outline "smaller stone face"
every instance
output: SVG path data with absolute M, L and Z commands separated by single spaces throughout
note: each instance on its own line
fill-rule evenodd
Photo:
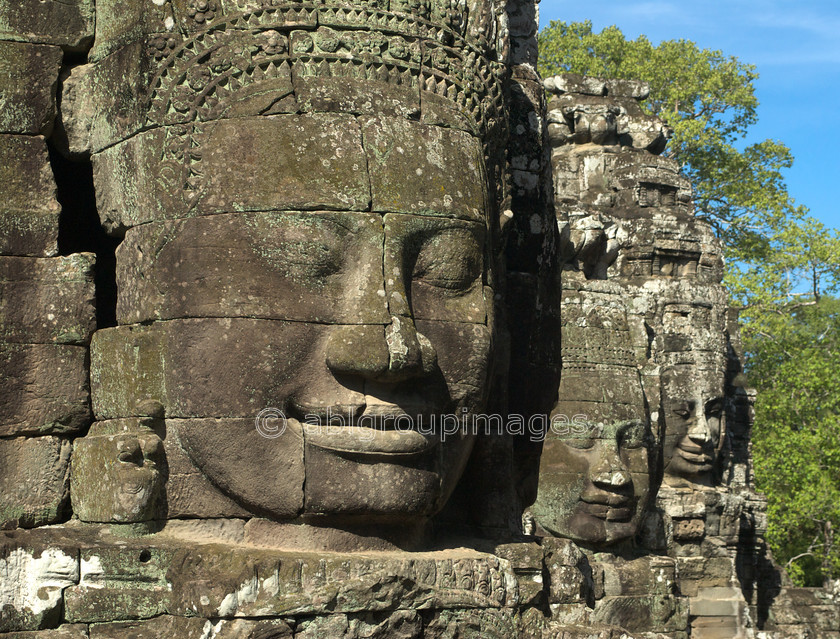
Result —
M 664 370 L 662 382 L 662 398 L 665 424 L 664 455 L 665 474 L 699 480 L 707 479 L 712 470 L 720 447 L 722 433 L 725 426 L 724 395 L 724 370 L 704 369 L 692 366 L 680 365 Z
M 602 367 L 592 370 L 569 371 L 562 380 L 559 392 L 561 399 L 552 411 L 550 426 L 542 452 L 538 496 L 532 510 L 537 523 L 553 534 L 587 544 L 604 545 L 634 536 L 647 504 L 651 481 L 652 447 L 654 442 L 645 408 L 638 371 L 628 367 Z
M 99 434 L 103 429 L 93 429 L 86 437 L 77 439 L 74 448 L 72 480 L 73 511 L 82 521 L 130 523 L 153 519 L 157 498 L 162 486 L 161 466 L 163 462 L 161 440 L 150 428 L 137 424 L 137 429 L 105 434 Z
M 554 534 L 586 544 L 608 544 L 632 537 L 637 530 L 641 516 L 647 503 L 650 486 L 650 430 L 646 423 L 639 421 L 601 426 L 582 424 L 582 429 L 571 425 L 568 435 L 547 440 L 543 452 L 539 493 L 533 512 L 539 524 Z

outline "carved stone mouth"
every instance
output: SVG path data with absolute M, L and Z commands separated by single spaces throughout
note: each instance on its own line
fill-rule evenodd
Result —
M 306 419 L 290 420 L 289 424 L 304 440 L 307 444 L 331 451 L 355 455 L 390 456 L 410 457 L 428 453 L 440 443 L 440 438 L 424 415 L 419 415 L 416 421 L 403 411 L 395 410 L 389 413 L 378 410 L 371 414 L 362 407 L 334 407 L 330 409 L 319 409 L 305 413 Z
M 595 495 L 583 495 L 580 500 L 581 508 L 585 513 L 591 516 L 608 521 L 629 521 L 632 517 L 634 511 L 633 504 L 633 500 L 630 496 L 626 495 L 609 492 L 605 492 Z
M 712 464 L 712 456 L 702 448 L 697 447 L 697 452 L 691 451 L 682 446 L 677 449 L 680 456 L 686 461 L 695 465 L 706 466 Z
M 309 424 L 303 424 L 304 438 L 307 444 L 334 451 L 352 454 L 384 455 L 389 456 L 414 456 L 424 454 L 437 446 L 439 440 L 430 435 L 421 433 L 415 430 L 385 430 L 360 426 L 325 426 Z
M 615 507 L 602 503 L 595 503 L 581 502 L 583 511 L 590 516 L 605 520 L 618 522 L 629 521 L 632 517 L 634 510 L 631 506 L 627 505 L 619 507 Z

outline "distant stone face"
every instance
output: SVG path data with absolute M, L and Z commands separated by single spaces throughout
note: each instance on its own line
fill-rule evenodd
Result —
M 587 544 L 607 545 L 634 537 L 648 502 L 652 474 L 650 449 L 653 443 L 647 419 L 608 423 L 581 422 L 567 426 L 569 433 L 550 437 L 544 445 L 540 473 L 540 491 L 533 512 L 541 526 L 555 535 Z
M 692 217 L 690 187 L 672 160 L 657 156 L 662 144 L 641 135 L 643 130 L 667 137 L 667 129 L 645 118 L 636 100 L 646 92 L 632 84 L 566 76 L 549 79 L 545 84 L 552 93 L 549 112 L 555 203 L 560 233 L 558 275 L 563 291 L 559 301 L 561 356 L 558 400 L 552 413 L 574 413 L 591 429 L 609 430 L 613 458 L 590 451 L 591 465 L 604 473 L 600 481 L 609 498 L 595 489 L 597 473 L 578 472 L 568 441 L 561 442 L 549 431 L 542 453 L 537 498 L 532 510 L 536 523 L 553 533 L 595 546 L 636 536 L 653 496 L 661 476 L 706 484 L 712 482 L 725 432 L 726 392 L 726 296 L 720 284 L 722 270 L 720 244 L 705 224 Z M 638 511 L 622 525 L 623 509 L 616 512 L 593 503 L 629 501 L 632 495 Z M 623 441 L 648 441 L 648 456 L 622 450 Z M 607 531 L 584 520 L 576 511 L 603 514 Z M 646 436 L 628 437 L 620 434 L 633 423 L 650 428 Z M 583 505 L 570 507 L 576 498 Z
M 715 464 L 725 426 L 724 370 L 704 370 L 692 366 L 678 365 L 665 370 L 663 374 L 662 405 L 664 413 L 665 431 L 663 458 L 665 474 L 685 477 L 700 481 L 708 477 Z
M 564 284 L 560 304 L 561 371 L 557 402 L 553 408 L 541 456 L 537 498 L 531 510 L 538 524 L 548 532 L 589 545 L 604 546 L 633 538 L 647 509 L 656 471 L 658 438 L 651 429 L 651 415 L 645 396 L 640 368 L 645 360 L 646 336 L 642 318 L 629 312 L 629 305 L 618 286 L 603 282 L 593 284 L 569 278 Z

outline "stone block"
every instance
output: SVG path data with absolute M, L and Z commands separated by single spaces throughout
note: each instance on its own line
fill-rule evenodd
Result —
M 673 596 L 651 595 L 647 596 L 630 596 L 606 597 L 596 603 L 593 619 L 595 623 L 617 625 L 632 633 L 641 632 L 653 632 L 666 633 L 687 631 L 689 626 L 688 603 L 684 598 Z
M 466 109 L 446 98 L 431 92 L 423 90 L 421 94 L 421 121 L 428 125 L 448 127 L 476 135 L 476 128 L 471 116 Z
M 774 639 L 780 638 L 785 639 L 816 639 L 812 629 L 804 625 L 778 625 L 772 629 L 772 634 L 766 633 L 759 635 L 762 639 L 768 639 L 768 637 Z M 827 636 L 821 635 L 819 639 L 831 639 Z
M 46 0 L 41 2 L 4 2 L 0 7 L 0 40 L 21 41 L 56 45 L 72 50 L 81 51 L 92 40 L 94 29 L 94 0 Z
M 0 41 L 0 133 L 11 133 L 31 135 L 49 135 L 55 115 L 56 88 L 62 59 L 62 52 L 60 47 L 16 42 Z
M 657 155 L 663 152 L 668 141 L 673 134 L 673 130 L 656 116 L 635 115 L 633 116 L 623 115 L 617 120 L 618 131 L 622 136 L 621 141 L 623 145 L 645 150 Z
M 571 540 L 556 538 L 547 538 L 542 541 L 545 552 L 544 568 L 548 576 L 549 591 L 548 595 L 550 604 L 568 604 L 577 602 L 584 606 L 587 601 L 591 603 L 595 596 L 593 577 L 593 570 L 582 551 Z
M 390 613 L 375 615 L 353 616 L 343 614 L 317 617 L 301 623 L 295 635 L 301 639 L 317 639 L 321 637 L 342 637 L 348 639 L 361 639 L 365 637 L 392 637 L 396 639 L 418 639 L 429 635 L 423 633 L 423 620 L 416 611 L 397 611 Z M 459 628 L 458 619 L 448 619 L 447 629 Z
M 706 535 L 705 522 L 701 519 L 675 519 L 673 522 L 673 539 L 683 541 L 687 540 L 694 541 L 702 539 Z
M 545 552 L 542 547 L 534 543 L 510 543 L 494 547 L 494 554 L 509 561 L 512 568 L 517 578 L 521 604 L 525 606 L 540 606 L 544 600 L 543 556 Z
M 385 292 L 390 314 L 411 316 L 419 320 L 470 322 L 484 325 L 487 315 L 484 294 L 484 264 L 486 252 L 485 224 L 415 215 L 386 214 L 384 218 L 385 226 L 384 254 Z M 406 270 L 408 264 L 414 265 L 409 274 Z
M 94 270 L 95 256 L 89 252 L 69 256 L 44 259 L 23 257 L 0 256 L 0 341 L 33 344 L 88 344 L 95 327 Z
M 159 4 L 155 2 L 124 2 L 120 0 L 97 0 L 96 36 L 89 57 L 92 62 L 98 61 L 126 46 L 139 41 L 145 41 L 148 34 L 171 34 L 181 40 L 180 34 L 174 29 L 175 25 L 171 2 L 164 2 Z
M 148 402 L 163 407 L 167 418 L 226 417 L 254 418 L 265 408 L 283 409 L 295 388 L 316 373 L 331 380 L 325 361 L 313 361 L 313 351 L 321 353 L 319 342 L 326 337 L 324 326 L 310 323 L 243 319 L 188 319 L 105 329 L 95 332 L 91 345 L 91 378 L 94 413 L 99 420 L 149 415 Z M 312 370 L 307 373 L 302 368 L 302 362 L 311 362 Z
M 692 617 L 737 617 L 742 614 L 745 606 L 743 599 L 728 598 L 718 599 L 709 598 L 701 591 L 698 596 L 690 599 L 690 613 Z
M 151 537 L 81 548 L 79 583 L 65 592 L 65 618 L 85 623 L 147 619 L 163 614 L 187 617 L 226 619 L 262 617 L 315 616 L 329 609 L 330 613 L 373 613 L 401 608 L 409 610 L 475 608 L 501 609 L 508 615 L 517 598 L 516 582 L 508 564 L 503 560 L 471 551 L 405 555 L 386 553 L 376 555 L 305 553 L 229 546 L 221 544 L 185 544 Z
M 0 609 L 3 613 L 0 617 L 0 632 L 13 632 L 13 638 L 18 634 L 14 631 L 31 631 L 58 626 L 62 617 L 62 596 L 65 589 L 79 581 L 79 562 L 77 550 L 71 546 L 53 541 L 29 543 L 19 543 L 14 540 L 1 539 L 0 548 Z M 76 639 L 79 635 L 70 630 L 64 634 L 54 629 L 55 634 L 45 635 L 52 639 Z M 29 633 L 23 633 L 20 638 L 29 637 Z M 42 633 L 33 634 L 33 639 Z
M 678 559 L 680 579 L 680 588 L 682 593 L 687 596 L 695 596 L 700 588 L 723 586 L 727 586 L 732 582 L 735 572 L 732 559 L 728 557 L 682 557 Z
M 320 210 L 368 210 L 370 199 L 368 177 L 358 124 L 353 116 L 340 114 L 312 114 L 230 119 L 207 123 L 162 127 L 141 133 L 93 156 L 94 178 L 98 185 L 97 202 L 101 220 L 107 229 L 117 230 L 152 221 L 238 211 Z
M 0 638 L 5 639 L 89 639 L 88 630 L 88 626 L 83 624 L 65 624 L 53 629 L 48 629 L 36 631 L 25 631 L 6 633 L 0 634 Z
M 647 99 L 650 93 L 650 86 L 644 82 L 635 80 L 619 79 L 609 79 L 606 81 L 607 93 L 609 96 L 617 98 L 628 97 L 638 100 L 643 100 Z
M 69 494 L 70 451 L 72 445 L 66 440 L 48 436 L 44 437 L 0 439 L 0 528 L 19 527 L 32 527 L 55 523 L 63 517 Z
M 61 92 L 62 102 L 61 117 L 62 135 L 68 151 L 74 155 L 97 152 L 137 133 L 145 124 L 148 111 L 148 101 L 149 84 L 156 70 L 153 64 L 155 58 L 147 53 L 146 42 L 137 42 L 120 49 L 96 63 L 75 66 L 62 81 Z
M 488 204 L 486 200 L 487 182 L 480 143 L 478 139 L 464 132 L 396 118 L 362 118 L 362 129 L 370 179 L 374 211 L 406 213 L 459 218 L 484 223 Z
M 111 423 L 96 424 L 86 436 L 77 439 L 74 443 L 71 482 L 71 490 L 74 515 L 85 522 L 106 522 L 133 523 L 151 520 L 155 516 L 166 469 L 162 443 L 156 432 L 148 424 L 149 420 L 122 420 L 122 429 L 117 432 Z
M 679 518 L 692 519 L 704 519 L 706 514 L 706 505 L 704 493 L 700 491 L 682 490 L 677 490 L 666 487 L 658 496 L 660 506 L 668 516 L 675 519 Z
M 395 512 L 421 518 L 430 516 L 443 505 L 441 493 L 441 480 L 438 469 L 434 463 L 436 455 L 427 454 L 397 463 L 360 463 L 354 458 L 326 448 L 308 443 L 304 451 L 306 475 L 305 486 L 307 513 L 318 514 L 377 512 Z
M 277 437 L 267 437 L 256 427 L 254 418 L 243 419 L 213 419 L 167 420 L 167 428 L 173 430 L 197 472 L 213 479 L 213 485 L 227 495 L 235 495 L 240 503 L 258 511 L 271 512 L 275 517 L 294 518 L 304 509 L 304 440 L 301 433 L 288 424 L 288 430 Z M 307 461 L 307 466 L 317 468 L 319 472 L 327 474 L 330 469 L 318 465 L 317 460 Z M 207 501 L 212 498 L 207 485 L 205 492 Z M 252 471 L 258 471 L 261 476 L 254 476 Z M 193 509 L 197 506 L 193 495 Z M 173 486 L 174 492 L 179 486 Z
M 341 324 L 389 324 L 386 301 L 381 297 L 384 279 L 382 269 L 383 224 L 381 216 L 368 213 L 286 213 L 237 213 L 142 225 L 127 231 L 125 241 L 117 248 L 118 320 L 127 324 L 151 320 L 191 317 L 247 317 Z
M 71 150 L 78 153 L 89 149 L 96 153 L 140 131 L 166 125 L 298 112 L 289 63 L 285 60 L 256 56 L 245 71 L 229 63 L 236 52 L 252 47 L 265 36 L 244 31 L 228 31 L 223 46 L 210 46 L 216 39 L 200 37 L 185 48 L 182 33 L 163 31 L 130 39 L 112 51 L 110 43 L 103 45 L 111 52 L 106 56 L 92 55 L 95 62 L 75 68 L 62 85 L 62 112 Z M 122 7 L 114 13 L 124 14 L 132 10 Z M 153 12 L 159 10 L 151 4 L 143 8 Z
M 296 100 L 302 111 L 309 112 L 349 113 L 357 115 L 367 115 L 392 116 L 416 119 L 420 112 L 420 92 L 417 86 L 399 86 L 379 81 L 344 77 L 320 77 L 299 75 L 297 65 L 292 72 Z
M 162 615 L 153 619 L 141 621 L 110 623 L 97 623 L 90 626 L 89 639 L 155 639 L 171 637 L 181 639 L 200 639 L 207 637 L 214 624 L 208 620 L 200 618 L 190 618 Z
M 520 79 L 512 86 L 511 103 L 511 124 L 512 134 L 508 149 L 511 165 L 513 169 L 538 173 L 542 170 L 545 151 L 544 144 L 544 91 L 540 83 L 535 80 L 527 79 Z
M 119 547 L 95 544 L 80 550 L 80 569 L 77 584 L 67 589 L 64 595 L 64 618 L 72 623 L 93 623 L 153 618 L 166 613 L 173 596 L 167 569 L 175 554 L 174 550 L 168 548 L 127 546 Z
M 0 342 L 0 437 L 27 434 L 38 435 L 72 433 L 84 428 L 90 422 L 90 416 L 87 348 L 82 346 L 59 344 L 21 344 Z
M 99 60 L 126 46 L 139 41 L 152 40 L 160 35 L 176 37 L 180 43 L 185 35 L 195 37 L 201 46 L 203 39 L 203 32 L 210 24 L 219 25 L 223 16 L 227 18 L 223 28 L 229 38 L 236 31 L 252 32 L 256 29 L 285 28 L 296 26 L 314 27 L 317 23 L 315 12 L 310 9 L 260 13 L 259 9 L 266 8 L 261 3 L 249 2 L 245 3 L 232 0 L 213 0 L 204 11 L 196 11 L 195 5 L 189 0 L 174 0 L 170 2 L 135 2 L 127 3 L 120 0 L 97 0 L 96 40 L 91 53 L 91 60 Z M 245 12 L 251 16 L 256 12 L 258 17 L 249 21 L 240 17 L 244 9 L 252 9 Z M 232 56 L 231 49 L 225 48 L 224 55 Z
M 55 198 L 55 184 L 49 162 L 45 138 L 41 137 L 10 135 L 0 135 L 0 181 L 3 185 L 3 200 L 0 204 L 0 255 L 11 255 L 48 257 L 56 254 L 60 206 Z
M 619 557 L 611 557 L 604 553 L 596 556 L 594 560 L 596 566 L 602 570 L 604 575 L 604 592 L 606 596 L 633 596 L 656 595 L 666 597 L 678 594 L 676 566 L 675 560 L 665 557 L 644 557 L 633 560 L 626 560 Z
M 746 639 L 752 635 L 747 633 L 747 630 L 740 623 L 738 618 L 732 617 L 700 617 L 702 618 L 692 619 L 691 626 L 691 637 L 698 639 Z
M 576 93 L 593 96 L 602 96 L 606 94 L 607 85 L 605 80 L 577 74 L 572 74 L 567 74 L 552 76 L 545 79 L 544 84 L 545 88 L 550 92 L 559 95 L 565 93 Z

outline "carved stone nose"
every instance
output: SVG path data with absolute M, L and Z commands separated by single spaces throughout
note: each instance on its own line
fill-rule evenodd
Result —
M 620 457 L 614 443 L 604 442 L 599 459 L 591 468 L 591 479 L 594 484 L 605 487 L 618 488 L 632 484 L 632 479 Z
M 392 322 L 385 330 L 385 336 L 390 356 L 387 376 L 388 380 L 397 381 L 409 377 L 431 373 L 435 368 L 437 361 L 436 353 L 430 341 L 423 335 L 417 332 L 413 320 L 408 317 L 392 316 Z
M 389 355 L 388 348 L 385 338 L 385 327 L 381 325 L 354 325 L 334 327 L 327 341 L 326 350 L 326 363 L 331 372 L 338 374 L 358 375 L 370 379 L 377 378 L 387 372 L 389 363 Z
M 601 472 L 595 475 L 593 479 L 594 483 L 605 486 L 616 487 L 621 487 L 631 484 L 631 479 L 630 475 L 625 469 L 619 469 L 617 470 L 613 470 Z
M 412 318 L 394 315 L 389 326 L 373 325 L 360 325 L 336 327 L 328 339 L 326 351 L 326 364 L 333 373 L 355 375 L 369 379 L 387 382 L 396 382 L 431 373 L 437 367 L 437 357 L 431 342 L 423 335 L 417 332 Z
M 703 416 L 699 416 L 689 430 L 687 434 L 692 441 L 698 444 L 706 444 L 711 442 L 711 435 L 706 420 Z

